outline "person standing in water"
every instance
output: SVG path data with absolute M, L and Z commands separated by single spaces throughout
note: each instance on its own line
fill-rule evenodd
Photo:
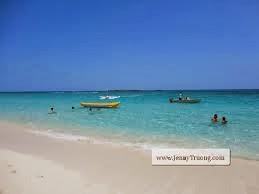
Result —
M 180 93 L 179 96 L 179 100 L 182 100 L 182 93 Z
M 218 116 L 219 115 L 215 114 L 214 115 L 211 119 L 212 122 L 217 122 L 218 120 Z

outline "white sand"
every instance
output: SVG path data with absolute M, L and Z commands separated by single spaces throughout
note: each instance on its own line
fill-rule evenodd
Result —
M 207 166 L 177 166 L 151 166 L 151 153 L 144 153 L 140 151 L 135 151 L 122 147 L 114 147 L 110 145 L 96 145 L 83 141 L 65 141 L 61 139 L 54 139 L 26 132 L 27 128 L 20 125 L 0 122 L 0 194 L 19 194 L 24 193 L 28 194 L 45 193 L 65 194 L 68 193 L 96 193 L 100 194 L 105 193 L 127 193 L 131 194 L 144 193 L 152 194 L 163 193 L 169 193 L 216 194 L 220 193 L 227 194 L 242 194 L 240 193 L 259 194 L 259 161 L 239 159 L 232 159 L 232 165 L 227 167 Z
M 86 178 L 82 176 L 79 172 L 67 169 L 63 166 L 55 162 L 43 159 L 38 158 L 33 156 L 22 154 L 7 150 L 0 150 L 0 170 L 1 174 L 0 178 L 1 194 L 12 194 L 18 193 L 23 194 L 34 193 L 41 194 L 52 193 L 61 194 L 84 193 L 109 193 L 109 188 L 104 185 L 91 185 L 87 183 Z

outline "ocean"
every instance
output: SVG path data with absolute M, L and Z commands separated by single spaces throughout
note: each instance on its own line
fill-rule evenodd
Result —
M 87 108 L 80 107 L 79 102 L 104 102 L 104 100 L 100 100 L 99 96 L 107 95 L 107 92 L 48 92 L 0 93 L 0 120 L 20 123 L 27 126 L 36 131 L 49 133 L 92 138 L 99 142 L 121 144 L 142 149 L 150 149 L 154 147 L 158 147 L 173 148 L 177 147 L 192 148 L 230 148 L 233 156 L 251 159 L 259 159 L 259 90 L 203 90 L 199 91 L 110 91 L 108 95 L 119 96 L 121 97 L 112 101 L 120 101 L 120 107 L 116 109 L 105 109 L 89 111 Z M 185 96 L 203 100 L 197 104 L 171 104 L 168 99 L 171 97 L 178 97 L 180 92 Z M 218 114 L 220 120 L 223 115 L 227 118 L 229 124 L 223 125 L 219 123 L 211 123 L 211 118 L 215 112 Z M 47 114 L 51 106 L 53 106 L 58 114 Z M 71 106 L 75 106 L 73 111 Z

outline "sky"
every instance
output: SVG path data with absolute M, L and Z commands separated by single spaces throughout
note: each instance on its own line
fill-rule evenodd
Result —
M 97 0 L 93 1 L 83 0 L 75 0 L 71 1 L 59 0 L 0 0 L 0 91 L 30 91 L 95 90 L 128 89 L 230 89 L 259 88 L 259 0 L 254 0 L 150 0 Z

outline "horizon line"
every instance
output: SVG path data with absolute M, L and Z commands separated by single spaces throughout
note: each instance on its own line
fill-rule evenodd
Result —
M 102 90 L 33 90 L 15 91 L 0 91 L 0 93 L 38 93 L 63 92 L 108 92 L 106 91 L 111 92 L 139 92 L 144 91 L 142 92 L 149 91 L 225 91 L 250 90 L 259 90 L 259 88 L 242 88 L 238 89 L 234 88 L 236 89 L 120 89 Z

